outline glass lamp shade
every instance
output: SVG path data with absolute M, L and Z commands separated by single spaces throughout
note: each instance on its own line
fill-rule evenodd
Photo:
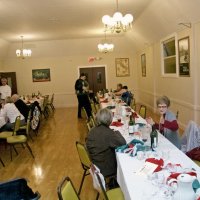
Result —
M 121 21 L 123 17 L 121 13 L 120 12 L 116 12 L 115 14 L 114 12 L 113 19 L 115 22 L 120 22 Z
M 16 56 L 19 57 L 20 57 L 21 53 L 21 51 L 22 50 L 18 49 L 16 51 Z

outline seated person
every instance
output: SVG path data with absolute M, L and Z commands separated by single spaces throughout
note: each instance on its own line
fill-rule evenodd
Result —
M 12 97 L 6 97 L 5 100 L 5 105 L 3 105 L 3 107 L 0 111 L 0 117 L 4 117 L 5 118 L 7 122 L 4 126 L 0 128 L 0 132 L 5 131 L 11 131 L 13 129 L 15 122 L 16 117 L 19 116 L 20 116 L 21 121 L 20 121 L 22 126 L 23 125 L 25 124 L 25 119 L 24 117 L 19 111 L 13 102 L 11 98 Z
M 147 119 L 147 122 L 151 124 L 155 124 L 156 128 L 172 143 L 178 148 L 180 148 L 180 141 L 178 131 L 179 127 L 177 122 L 176 115 L 169 110 L 170 102 L 169 98 L 165 96 L 161 96 L 163 97 L 158 98 L 156 102 L 160 115 L 161 115 L 159 123 L 154 123 L 152 119 L 150 118 Z
M 130 105 L 132 97 L 133 98 L 131 93 L 128 91 L 128 87 L 127 86 L 123 86 L 123 88 L 122 88 L 124 92 L 122 93 L 121 97 L 122 101 L 124 101 L 129 107 Z
M 15 94 L 11 96 L 12 100 L 17 108 L 20 112 L 25 118 L 25 121 L 27 121 L 29 111 L 29 107 L 24 103 L 24 101 L 19 98 L 19 95 Z
M 99 110 L 96 116 L 96 118 L 98 126 L 92 129 L 89 133 L 86 144 L 90 157 L 92 161 L 100 170 L 104 177 L 108 177 L 117 174 L 117 163 L 115 153 L 115 148 L 116 148 L 125 144 L 127 143 L 119 131 L 114 131 L 109 128 L 110 124 L 112 123 L 113 115 L 111 111 L 105 108 L 100 110 Z
M 117 85 L 117 90 L 115 90 L 114 94 L 117 96 L 121 96 L 123 92 L 124 92 L 123 87 L 121 83 L 120 83 L 118 84 Z

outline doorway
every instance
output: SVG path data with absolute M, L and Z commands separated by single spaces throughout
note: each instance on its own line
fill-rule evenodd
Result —
M 89 89 L 91 90 L 95 93 L 99 91 L 99 90 L 106 89 L 106 77 L 105 66 L 100 66 L 98 67 L 93 67 L 79 68 L 79 74 L 83 73 L 86 74 L 86 80 L 88 81 L 89 85 Z
M 12 94 L 17 94 L 17 85 L 16 76 L 16 72 L 1 72 L 0 75 L 0 79 L 2 77 L 6 77 L 8 80 L 8 84 L 11 88 Z M 0 84 L 1 86 L 1 81 Z

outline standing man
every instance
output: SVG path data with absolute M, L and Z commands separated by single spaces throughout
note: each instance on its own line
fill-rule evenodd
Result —
M 9 97 L 7 96 L 11 97 L 11 87 L 8 85 L 7 84 L 8 81 L 6 77 L 2 77 L 1 79 L 1 83 L 0 90 L 1 100 L 3 100 L 4 101 L 6 97 Z
M 87 92 L 88 92 L 88 83 L 86 81 L 86 75 L 83 73 L 82 72 L 78 80 L 76 80 L 75 87 L 76 93 L 78 100 L 78 118 L 82 118 L 81 115 L 81 111 L 82 107 L 84 107 L 86 111 L 88 117 L 92 116 L 91 115 L 91 107 L 89 99 Z

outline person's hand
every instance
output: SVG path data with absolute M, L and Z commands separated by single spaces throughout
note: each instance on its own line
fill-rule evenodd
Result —
M 160 120 L 160 124 L 164 124 L 165 120 L 163 115 L 161 115 Z
M 151 125 L 154 125 L 155 123 L 151 117 L 147 117 L 149 118 L 146 118 L 147 123 Z

